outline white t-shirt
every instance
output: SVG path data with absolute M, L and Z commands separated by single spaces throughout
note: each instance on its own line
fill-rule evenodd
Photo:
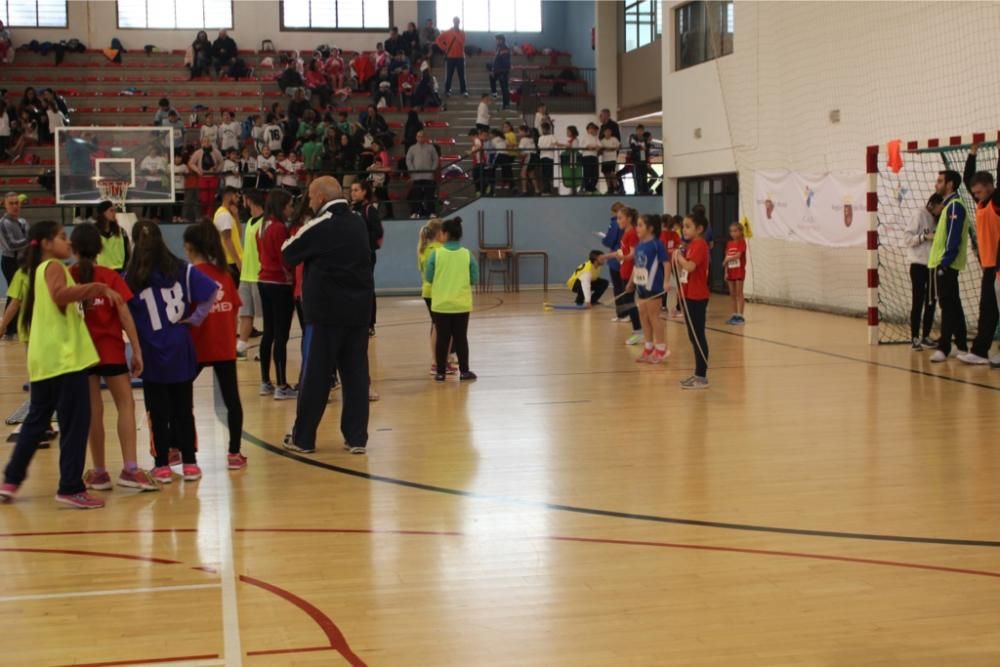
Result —
M 234 121 L 230 123 L 224 123 L 219 126 L 219 131 L 221 150 L 226 151 L 231 148 L 239 148 L 239 141 L 241 133 L 241 128 L 240 123 Z
M 246 173 L 255 173 L 258 168 L 257 157 L 249 157 L 240 159 L 240 168 L 241 172 Z
M 273 155 L 265 158 L 262 154 L 257 157 L 257 169 L 260 170 L 267 168 L 273 173 L 276 168 L 277 162 L 275 156 Z
M 480 102 L 477 109 L 477 114 L 476 121 L 477 125 L 482 125 L 489 126 L 490 120 L 490 112 L 488 104 L 484 102 Z
M 263 127 L 263 134 L 264 140 L 272 152 L 276 151 L 281 149 L 284 137 L 283 131 L 280 125 L 274 124 L 268 124 Z
M 255 125 L 251 131 L 251 137 L 254 142 L 256 151 L 259 153 L 264 145 L 264 126 L 259 126 Z
M 550 159 L 554 160 L 558 151 L 557 144 L 558 144 L 555 135 L 541 135 L 538 141 L 538 146 L 540 150 L 541 157 L 544 159 Z
M 185 163 L 179 164 L 181 165 L 175 164 L 171 165 L 175 191 L 181 191 L 185 190 L 185 177 L 190 171 L 189 167 Z
M 589 157 L 597 157 L 598 151 L 600 147 L 600 139 L 595 135 L 591 135 L 589 132 L 581 135 L 579 142 L 579 146 L 582 150 L 582 155 Z
M 213 219 L 214 224 L 219 232 L 222 233 L 233 229 L 234 225 L 234 220 L 230 212 L 226 210 L 217 210 Z
M 285 159 L 279 163 L 283 171 L 280 172 L 277 180 L 279 185 L 291 187 L 298 187 L 298 180 L 297 171 L 301 168 L 301 163 L 295 162 L 289 159 Z
M 600 143 L 601 147 L 601 160 L 605 162 L 610 162 L 617 161 L 617 155 L 621 143 L 617 138 L 613 137 L 601 139 Z
M 519 155 L 520 161 L 527 161 L 535 150 L 535 143 L 531 137 L 522 137 L 519 142 L 518 148 L 521 149 Z
M 9 118 L 5 112 L 0 115 L 0 136 L 4 136 L 7 137 L 11 136 L 11 130 L 9 120 Z
M 66 120 L 61 111 L 49 109 L 46 112 L 50 130 L 53 130 L 58 127 L 66 127 Z
M 202 139 L 209 138 L 213 145 L 217 145 L 219 136 L 219 127 L 215 125 L 205 125 L 201 127 L 200 138 Z
M 242 186 L 242 178 L 239 172 L 239 163 L 228 158 L 223 162 L 224 181 L 224 185 L 239 188 Z
M 145 172 L 143 176 L 147 183 L 160 183 L 163 174 L 166 172 L 167 163 L 166 158 L 162 156 L 153 156 L 147 155 L 140 163 L 140 171 Z

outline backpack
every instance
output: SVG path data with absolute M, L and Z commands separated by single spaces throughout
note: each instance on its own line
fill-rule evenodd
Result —
M 227 75 L 231 78 L 236 79 L 250 77 L 250 71 L 244 59 L 237 57 L 229 68 Z
M 118 38 L 111 38 L 111 44 L 110 48 L 115 49 L 122 53 L 126 53 L 126 50 Z

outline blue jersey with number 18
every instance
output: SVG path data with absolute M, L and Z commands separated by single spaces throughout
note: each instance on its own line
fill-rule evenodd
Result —
M 143 380 L 159 383 L 178 383 L 192 380 L 197 373 L 197 360 L 189 325 L 183 322 L 191 313 L 193 304 L 208 301 L 217 289 L 216 283 L 189 264 L 183 263 L 178 275 L 168 276 L 158 272 L 151 273 L 148 287 L 136 292 L 128 306 L 135 322 L 143 356 L 144 368 L 142 376 Z

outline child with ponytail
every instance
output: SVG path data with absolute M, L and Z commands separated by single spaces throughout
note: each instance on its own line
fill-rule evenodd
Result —
M 28 282 L 18 327 L 28 336 L 28 366 L 30 382 L 30 408 L 4 473 L 4 482 L 0 486 L 0 501 L 11 501 L 27 475 L 27 468 L 49 425 L 53 412 L 57 414 L 60 433 L 60 480 L 56 498 L 58 502 L 81 509 L 96 509 L 104 506 L 104 501 L 88 494 L 83 479 L 88 433 L 91 419 L 88 369 L 98 364 L 100 360 L 80 309 L 73 304 L 100 297 L 117 306 L 123 301 L 119 294 L 103 284 L 76 285 L 63 261 L 71 257 L 71 248 L 62 225 L 54 221 L 41 221 L 32 225 L 28 233 L 29 245 L 24 257 L 24 267 Z
M 227 466 L 231 471 L 246 468 L 247 459 L 241 452 L 241 438 L 243 426 L 243 411 L 238 390 L 236 362 L 236 340 L 232 333 L 241 305 L 238 289 L 229 272 L 220 235 L 214 224 L 206 220 L 186 228 L 183 238 L 186 253 L 193 266 L 219 285 L 211 310 L 201 325 L 191 329 L 200 372 L 203 367 L 212 367 L 227 411 L 229 435 Z
M 200 325 L 214 306 L 218 285 L 200 271 L 171 254 L 164 242 L 158 225 L 149 221 L 139 221 L 132 230 L 133 254 L 126 273 L 127 284 L 136 296 L 128 303 L 140 336 L 144 367 L 142 375 L 144 400 L 150 425 L 152 448 L 155 458 L 154 479 L 162 484 L 173 482 L 169 459 L 169 448 L 173 447 L 181 451 L 183 480 L 196 481 L 202 477 L 196 459 L 196 433 L 193 412 L 193 381 L 198 372 L 197 359 L 189 327 Z
M 121 303 L 113 304 L 102 296 L 84 301 L 84 318 L 101 363 L 89 369 L 90 423 L 89 442 L 94 468 L 84 475 L 84 482 L 88 489 L 105 491 L 113 489 L 112 480 L 106 468 L 104 418 L 104 408 L 100 383 L 103 377 L 117 409 L 117 431 L 123 458 L 123 468 L 116 481 L 119 486 L 147 491 L 157 490 L 158 486 L 147 472 L 137 465 L 135 407 L 122 332 L 126 334 L 132 347 L 131 376 L 138 377 L 142 372 L 142 355 L 134 322 L 126 304 L 134 295 L 117 272 L 97 263 L 102 250 L 102 235 L 97 226 L 85 224 L 75 226 L 70 241 L 77 261 L 69 272 L 78 285 L 101 284 L 120 295 Z

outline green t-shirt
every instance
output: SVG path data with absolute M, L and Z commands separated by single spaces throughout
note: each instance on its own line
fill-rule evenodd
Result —
M 33 333 L 28 342 L 28 365 L 30 382 L 36 382 L 83 370 L 98 364 L 99 357 L 84 319 L 82 303 L 71 303 L 63 309 L 56 305 L 50 294 L 45 277 L 45 271 L 50 263 L 55 261 L 64 272 L 67 286 L 76 285 L 66 266 L 56 260 L 46 260 L 37 267 L 33 284 L 34 300 L 31 329 Z
M 302 148 L 303 160 L 306 171 L 319 170 L 323 152 L 323 144 L 319 141 L 314 140 L 304 144 Z
M 296 137 L 299 139 L 303 139 L 307 134 L 314 133 L 316 128 L 315 124 L 310 123 L 302 121 L 299 125 Z
M 240 278 L 240 282 L 255 283 L 259 281 L 260 264 L 258 247 L 256 238 L 257 232 L 263 220 L 263 216 L 256 218 L 251 218 L 247 223 L 245 227 L 245 234 L 243 248 L 242 268 Z

